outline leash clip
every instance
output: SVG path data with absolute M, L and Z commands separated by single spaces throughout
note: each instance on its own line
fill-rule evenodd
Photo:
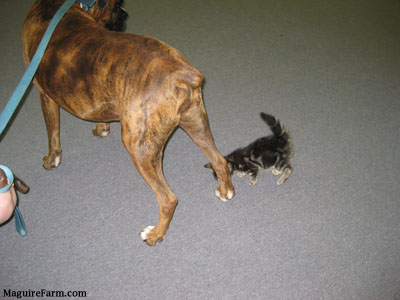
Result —
M 96 0 L 77 0 L 77 1 L 80 5 L 80 6 L 83 10 L 87 11 L 95 4 Z

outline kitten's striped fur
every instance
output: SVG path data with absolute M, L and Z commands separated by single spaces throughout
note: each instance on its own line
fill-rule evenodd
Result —
M 228 163 L 231 173 L 235 172 L 241 177 L 247 174 L 250 176 L 249 181 L 249 185 L 256 185 L 258 173 L 260 169 L 272 169 L 272 173 L 275 175 L 281 175 L 276 184 L 281 184 L 289 177 L 293 170 L 292 166 L 290 164 L 290 160 L 293 155 L 293 149 L 290 136 L 287 130 L 283 127 L 278 119 L 271 115 L 263 113 L 259 114 L 263 120 L 267 123 L 273 134 L 258 139 L 247 146 L 243 148 L 239 148 L 234 151 L 225 157 Z M 212 169 L 211 164 L 205 164 L 206 168 Z

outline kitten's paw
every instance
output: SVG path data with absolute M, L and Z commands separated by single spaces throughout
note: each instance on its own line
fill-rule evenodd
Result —
M 247 173 L 243 172 L 238 171 L 237 173 L 236 171 L 236 175 L 241 178 L 245 176 L 246 174 Z
M 283 184 L 286 180 L 287 179 L 282 177 L 278 179 L 280 180 L 277 181 L 278 186 L 279 185 Z
M 257 182 L 257 178 L 250 178 L 249 181 L 249 185 L 251 186 L 255 186 Z
M 232 190 L 228 190 L 227 194 L 225 195 L 227 196 L 222 196 L 219 188 L 217 188 L 216 187 L 215 192 L 216 197 L 223 201 L 223 202 L 227 202 L 227 201 L 232 199 L 234 195 L 234 192 Z
M 278 185 L 280 185 L 284 183 L 292 173 L 294 171 L 290 168 L 286 168 L 283 172 L 283 174 L 279 179 L 277 182 Z
M 278 175 L 282 173 L 282 171 L 274 168 L 272 171 L 273 176 L 274 175 Z

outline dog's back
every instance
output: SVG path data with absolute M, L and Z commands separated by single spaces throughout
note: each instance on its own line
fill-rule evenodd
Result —
M 78 117 L 87 120 L 100 122 L 120 121 L 123 116 L 120 115 L 121 107 L 131 106 L 130 101 L 147 101 L 152 102 L 178 98 L 184 93 L 186 102 L 192 90 L 201 86 L 203 79 L 202 74 L 187 61 L 179 51 L 152 37 L 111 31 L 97 23 L 86 13 L 78 7 L 73 6 L 65 15 L 54 32 L 36 75 L 34 83 L 44 95 L 53 100 L 64 109 Z M 51 18 L 63 1 L 38 0 L 32 7 L 28 14 L 23 27 L 23 48 L 25 63 L 28 65 Z M 178 100 L 178 106 L 183 105 L 182 100 Z

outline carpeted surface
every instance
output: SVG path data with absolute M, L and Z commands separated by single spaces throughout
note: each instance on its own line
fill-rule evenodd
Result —
M 343 299 L 400 300 L 400 133 L 400 3 L 396 0 L 371 1 L 317 1 L 228 0 L 182 1 L 131 0 L 125 5 L 130 14 L 127 31 L 155 36 L 182 51 L 186 58 L 205 74 L 204 98 L 215 140 L 223 154 L 270 132 L 257 115 L 261 110 L 276 115 L 291 132 L 295 148 L 294 173 L 284 185 L 278 187 L 271 172 L 261 172 L 257 186 L 249 187 L 246 179 L 233 178 L 237 194 L 228 204 L 216 199 L 213 194 L 216 183 L 210 173 L 203 169 L 205 158 L 182 130 L 176 130 L 165 151 L 164 168 L 166 177 L 180 201 L 165 241 L 153 248 L 145 245 L 137 235 L 141 229 L 157 222 L 158 210 L 154 195 L 138 174 L 120 140 L 120 124 L 112 123 L 110 137 L 101 140 L 91 135 L 92 124 L 62 112 L 61 119 L 63 162 L 59 168 L 49 172 L 42 169 L 42 157 L 47 151 L 47 139 L 37 88 L 32 88 L 0 144 L 0 163 L 8 166 L 32 187 L 28 195 L 20 195 L 20 205 L 29 233 L 24 239 L 16 233 L 13 220 L 0 227 L 0 299 L 5 297 L 4 291 L 87 291 L 87 299 L 263 299 Z M 20 36 L 23 19 L 33 0 L 1 0 L 0 5 L 0 109 L 4 106 L 24 71 Z

